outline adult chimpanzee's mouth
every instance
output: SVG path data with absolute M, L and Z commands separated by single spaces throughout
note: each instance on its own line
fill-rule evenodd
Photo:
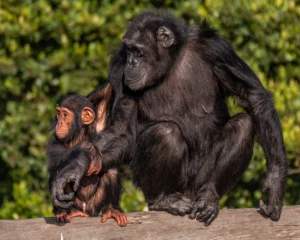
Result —
M 144 78 L 145 74 L 144 72 L 143 74 L 142 74 L 138 76 L 127 76 L 129 75 L 125 74 L 125 83 L 129 85 L 132 84 L 133 84 L 140 81 Z

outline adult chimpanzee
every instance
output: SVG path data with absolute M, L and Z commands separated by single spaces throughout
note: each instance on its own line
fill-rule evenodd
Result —
M 64 171 L 64 166 L 72 162 L 73 166 L 77 166 L 87 173 L 85 176 L 76 180 L 73 187 L 71 183 L 67 184 L 64 190 L 69 196 L 64 200 L 72 200 L 69 202 L 59 202 L 54 195 L 52 199 L 54 207 L 53 211 L 58 222 L 70 222 L 72 217 L 82 216 L 84 217 L 93 216 L 97 216 L 103 208 L 103 215 L 102 222 L 104 222 L 109 218 L 115 218 L 120 226 L 126 226 L 126 216 L 118 205 L 120 193 L 120 184 L 117 169 L 109 169 L 105 171 L 101 171 L 102 164 L 101 157 L 97 150 L 92 143 L 95 137 L 96 129 L 100 130 L 98 124 L 102 121 L 95 121 L 98 123 L 93 125 L 96 115 L 93 106 L 87 98 L 79 95 L 70 95 L 63 99 L 61 103 L 56 106 L 56 115 L 53 126 L 55 131 L 49 142 L 47 153 L 49 160 L 49 170 L 50 174 L 49 185 L 51 190 L 53 181 L 61 176 L 70 176 L 70 172 Z M 99 119 L 105 122 L 105 117 L 98 107 L 98 114 L 100 113 Z M 103 111 L 105 109 L 106 101 L 101 101 Z M 108 86 L 99 92 L 104 92 L 109 86 Z M 73 193 L 74 188 L 75 194 Z
M 263 187 L 263 192 L 268 194 L 269 202 L 260 204 L 262 212 L 273 220 L 279 220 L 284 197 L 287 169 L 287 161 L 280 123 L 269 92 L 264 88 L 256 76 L 243 60 L 239 58 L 229 43 L 220 36 L 204 22 L 197 26 L 188 26 L 166 13 L 149 11 L 138 15 L 132 22 L 123 38 L 123 45 L 113 55 L 110 68 L 109 80 L 112 85 L 114 94 L 109 123 L 99 137 L 96 146 L 102 154 L 104 170 L 118 164 L 129 157 L 135 183 L 143 192 L 151 210 L 161 210 L 180 215 L 189 213 L 191 218 L 210 224 L 218 214 L 219 199 L 234 186 L 248 166 L 252 156 L 254 136 L 256 132 L 267 158 L 267 174 Z M 237 97 L 246 112 L 230 117 L 225 98 L 225 92 Z M 58 190 L 54 193 L 63 200 L 65 196 L 58 191 L 68 179 L 63 177 L 60 183 L 54 183 Z

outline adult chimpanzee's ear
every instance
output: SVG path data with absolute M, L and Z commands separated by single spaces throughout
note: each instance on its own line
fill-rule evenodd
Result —
M 94 111 L 90 108 L 89 107 L 85 107 L 82 111 L 82 123 L 85 125 L 91 125 L 89 124 L 93 123 L 94 119 L 95 119 L 95 115 Z
M 157 39 L 160 45 L 166 48 L 167 48 L 171 47 L 175 40 L 174 37 L 174 33 L 168 28 L 164 26 L 163 26 L 159 28 L 157 34 Z

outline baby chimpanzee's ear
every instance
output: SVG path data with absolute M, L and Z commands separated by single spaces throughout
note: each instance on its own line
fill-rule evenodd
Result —
M 95 114 L 93 110 L 92 109 L 88 107 L 84 107 L 84 109 L 82 111 L 82 123 L 85 125 L 90 125 L 92 122 L 93 124 L 93 122 L 95 118 Z

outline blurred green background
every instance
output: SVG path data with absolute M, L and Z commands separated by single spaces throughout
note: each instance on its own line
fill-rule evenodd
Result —
M 206 19 L 223 36 L 231 42 L 238 53 L 256 73 L 266 88 L 273 92 L 274 101 L 282 123 L 289 164 L 289 170 L 287 191 L 285 205 L 300 204 L 300 88 L 300 4 L 290 0 L 266 0 L 252 1 L 246 0 L 226 1 L 220 0 L 154 1 L 63 0 L 1 0 L 0 9 L 0 218 L 15 219 L 48 216 L 52 215 L 48 186 L 47 164 L 45 149 L 50 133 L 48 129 L 55 110 L 55 104 L 62 96 L 75 92 L 85 95 L 107 79 L 108 55 L 111 50 L 120 44 L 124 32 L 133 17 L 142 11 L 153 8 L 165 8 L 177 16 L 192 24 L 198 19 Z M 231 192 L 222 199 L 221 207 L 235 208 L 246 207 L 257 207 L 261 194 L 259 190 L 261 181 L 265 174 L 265 159 L 260 145 L 256 144 L 252 162 L 242 179 Z M 130 180 L 130 172 L 127 167 L 122 167 L 124 186 L 121 205 L 126 211 L 142 211 L 146 209 L 142 194 L 133 187 Z M 239 111 L 235 106 L 234 99 L 227 99 L 233 113 Z

